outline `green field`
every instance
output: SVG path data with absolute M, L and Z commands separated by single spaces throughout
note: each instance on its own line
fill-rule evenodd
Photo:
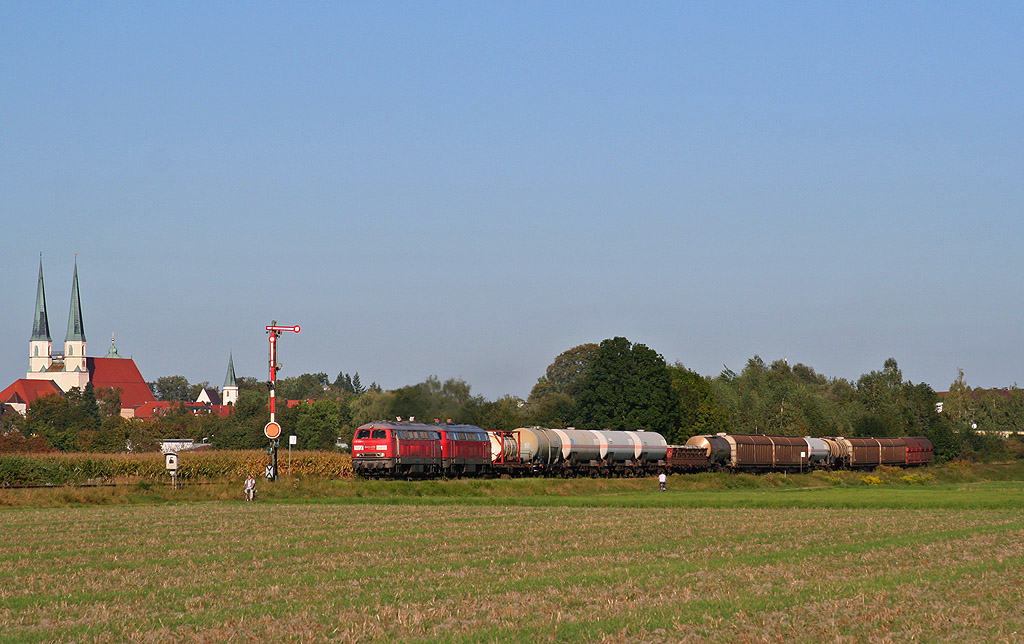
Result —
M 1024 586 L 1024 483 L 1017 481 L 948 482 L 916 486 L 765 487 L 695 490 L 697 478 L 672 477 L 668 493 L 658 493 L 650 480 L 588 481 L 331 482 L 322 498 L 310 498 L 314 483 L 265 485 L 256 504 L 198 498 L 234 497 L 236 486 L 175 491 L 140 488 L 127 495 L 101 490 L 79 492 L 110 495 L 115 504 L 0 509 L 0 642 L 680 642 L 1024 642 L 1021 591 Z M 22 492 L 34 500 L 74 493 L 64 490 L 4 492 L 9 505 Z

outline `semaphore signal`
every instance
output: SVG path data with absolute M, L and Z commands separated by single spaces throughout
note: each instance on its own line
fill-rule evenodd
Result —
M 297 333 L 301 331 L 300 325 L 290 326 L 279 326 L 275 319 L 271 324 L 265 327 L 269 342 L 269 404 L 270 420 L 264 428 L 264 433 L 271 442 L 268 452 L 271 456 L 271 462 L 267 469 L 267 478 L 272 481 L 277 481 L 277 454 L 278 440 L 281 434 L 281 426 L 276 420 L 276 376 L 281 367 L 277 360 L 277 341 L 281 334 L 286 331 Z

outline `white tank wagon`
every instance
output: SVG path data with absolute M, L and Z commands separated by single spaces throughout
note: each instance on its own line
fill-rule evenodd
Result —
M 597 430 L 549 429 L 559 440 L 560 460 L 552 465 L 563 474 L 587 468 L 591 475 L 636 475 L 655 472 L 659 465 L 663 465 L 668 449 L 667 442 L 661 434 L 654 432 Z
M 563 440 L 554 430 L 538 427 L 521 427 L 512 431 L 519 445 L 519 456 L 525 462 L 544 467 L 554 465 L 563 459 Z
M 828 442 L 822 438 L 808 437 L 804 437 L 804 441 L 807 443 L 808 455 L 808 460 L 811 467 L 818 468 L 831 468 L 834 461 L 832 449 Z
M 561 451 L 562 459 L 568 463 L 575 464 L 584 464 L 601 460 L 601 439 L 595 432 L 585 430 L 567 429 L 554 429 L 553 431 L 561 440 Z

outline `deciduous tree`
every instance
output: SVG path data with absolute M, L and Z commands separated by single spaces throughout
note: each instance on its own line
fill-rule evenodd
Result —
M 583 428 L 621 430 L 647 430 L 668 432 L 678 427 L 679 419 L 678 399 L 673 393 L 667 367 L 662 356 L 642 344 L 633 344 L 623 336 L 602 341 L 578 389 L 576 415 L 577 426 Z

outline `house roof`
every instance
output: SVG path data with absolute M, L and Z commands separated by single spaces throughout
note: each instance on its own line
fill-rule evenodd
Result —
M 135 408 L 147 402 L 156 400 L 132 359 L 128 358 L 105 358 L 87 358 L 87 368 L 94 388 L 111 387 L 121 389 L 121 408 Z
M 221 417 L 227 417 L 231 415 L 233 407 L 226 405 L 210 405 L 202 403 L 197 403 L 177 401 L 149 401 L 135 408 L 134 418 L 149 419 L 165 415 L 174 409 L 181 408 L 185 409 L 194 415 L 202 413 L 208 413 Z
M 61 389 L 51 380 L 40 380 L 18 379 L 0 393 L 0 403 L 17 403 L 30 405 L 37 399 L 47 395 L 63 395 Z
M 216 388 L 211 387 L 203 388 L 202 392 L 196 402 L 206 402 L 213 405 L 221 405 L 222 403 L 220 394 Z M 206 393 L 206 400 L 202 401 L 202 393 Z

